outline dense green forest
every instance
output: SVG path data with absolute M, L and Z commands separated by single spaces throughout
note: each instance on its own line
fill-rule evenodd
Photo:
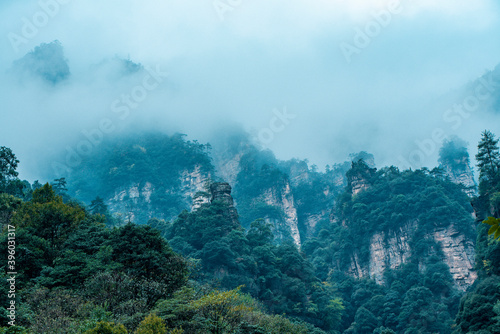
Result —
M 161 195 L 156 205 L 167 211 L 166 215 L 131 223 L 111 213 L 103 198 L 110 198 L 116 188 L 128 182 L 154 182 L 163 190 L 157 194 L 175 194 L 180 187 L 179 174 L 198 165 L 207 173 L 214 173 L 209 152 L 211 146 L 188 141 L 182 136 L 150 135 L 138 140 L 121 141 L 118 146 L 103 146 L 102 154 L 111 159 L 89 158 L 77 173 L 43 184 L 18 180 L 16 155 L 7 147 L 0 147 L 0 221 L 2 228 L 0 244 L 4 254 L 13 255 L 14 270 L 6 260 L 2 265 L 2 291 L 13 290 L 8 272 L 15 270 L 15 297 L 1 294 L 3 333 L 450 333 L 494 333 L 500 331 L 500 249 L 497 232 L 500 215 L 500 156 L 496 137 L 486 130 L 478 147 L 479 194 L 471 200 L 463 187 L 451 182 L 441 168 L 400 171 L 394 167 L 376 169 L 368 162 L 370 155 L 363 153 L 349 163 L 330 167 L 323 173 L 301 161 L 280 162 L 269 151 L 247 150 L 242 157 L 234 191 L 235 209 L 228 184 L 212 181 L 207 183 L 204 195 L 210 198 L 195 209 L 188 211 L 184 202 Z M 321 219 L 313 231 L 304 231 L 300 249 L 289 238 L 278 236 L 269 218 L 281 219 L 283 212 L 258 200 L 263 192 L 271 188 L 281 191 L 286 184 L 296 195 L 298 218 L 328 207 L 330 219 Z M 476 239 L 476 267 L 479 277 L 466 293 L 458 289 L 445 261 L 442 246 L 430 237 L 434 230 L 452 226 L 464 236 Z M 389 235 L 407 226 L 412 233 L 408 242 L 413 252 L 400 266 L 387 268 L 378 281 L 350 273 L 354 253 L 361 268 L 370 262 L 370 240 L 377 234 Z M 468 154 L 462 143 L 446 144 L 441 153 L 441 161 L 453 161 Z M 307 169 L 307 182 L 297 181 L 294 169 Z M 331 179 L 344 172 L 347 183 L 332 185 Z M 7 308 L 15 300 L 15 323 Z M 176 219 L 163 219 L 176 212 Z

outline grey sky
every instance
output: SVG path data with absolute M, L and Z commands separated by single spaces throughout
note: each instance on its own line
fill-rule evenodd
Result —
M 374 153 L 379 166 L 389 164 L 404 166 L 399 157 L 407 158 L 417 147 L 415 141 L 426 141 L 437 127 L 443 129 L 446 135 L 457 134 L 475 146 L 483 129 L 489 128 L 499 136 L 498 118 L 473 115 L 457 130 L 443 121 L 443 114 L 448 106 L 436 102 L 500 64 L 500 4 L 492 0 L 393 1 L 363 0 L 239 0 L 104 1 L 66 1 L 57 8 L 48 6 L 53 15 L 33 35 L 19 43 L 12 43 L 12 33 L 22 37 L 25 22 L 43 18 L 37 16 L 46 1 L 9 1 L 0 2 L 0 73 L 6 73 L 12 63 L 41 43 L 60 40 L 73 75 L 68 81 L 54 88 L 35 83 L 22 84 L 9 82 L 8 76 L 0 76 L 0 145 L 10 146 L 20 158 L 22 177 L 37 178 L 36 165 L 39 155 L 64 148 L 66 144 L 83 138 L 82 132 L 95 128 L 103 118 L 114 116 L 110 108 L 112 102 L 142 82 L 142 76 L 111 81 L 95 71 L 95 65 L 116 55 L 153 68 L 158 66 L 170 74 L 124 121 L 117 121 L 116 126 L 125 127 L 130 124 L 146 128 L 152 125 L 170 131 L 180 131 L 202 140 L 221 122 L 232 121 L 244 124 L 245 128 L 257 137 L 272 126 L 275 108 L 297 116 L 273 134 L 273 141 L 264 143 L 280 158 L 306 158 L 321 166 L 343 161 L 352 152 L 364 150 Z M 354 40 L 359 30 L 375 29 L 368 45 L 359 47 Z M 348 61 L 342 51 L 348 43 L 358 49 Z M 434 166 L 437 151 L 425 156 L 423 165 Z M 390 17 L 379 16 L 392 10 Z M 220 5 L 218 13 L 213 3 Z

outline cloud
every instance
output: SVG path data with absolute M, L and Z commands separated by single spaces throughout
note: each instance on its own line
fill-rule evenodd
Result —
M 0 77 L 2 108 L 0 112 L 0 144 L 12 147 L 19 156 L 25 177 L 36 178 L 37 160 L 84 138 L 84 132 L 97 128 L 102 119 L 112 119 L 117 128 L 140 127 L 186 132 L 193 138 L 208 138 L 211 130 L 222 122 L 237 121 L 256 136 L 264 129 L 271 129 L 275 111 L 285 108 L 296 116 L 282 130 L 273 132 L 273 140 L 266 145 L 275 151 L 279 158 L 304 157 L 320 165 L 339 162 L 355 151 L 366 150 L 374 153 L 379 164 L 399 164 L 398 155 L 407 156 L 439 126 L 451 135 L 457 132 L 443 124 L 442 115 L 448 106 L 435 103 L 440 97 L 460 88 L 500 62 L 500 14 L 498 3 L 488 0 L 400 1 L 401 10 L 392 14 L 387 25 L 380 24 L 380 29 L 348 62 L 339 45 L 346 43 L 356 46 L 356 36 L 376 21 L 376 14 L 388 10 L 394 1 L 362 0 L 331 0 L 223 1 L 234 5 L 221 18 L 212 1 L 185 0 L 159 1 L 69 1 L 61 5 L 47 23 L 15 49 L 9 39 L 11 33 L 22 36 L 23 26 L 43 10 L 40 3 L 52 3 L 57 0 L 2 2 L 0 8 L 0 71 L 4 73 L 12 68 L 12 63 L 42 43 L 60 40 L 71 74 L 67 80 L 52 88 L 38 82 L 14 83 L 8 75 Z M 142 84 L 146 72 L 110 78 L 116 56 L 152 68 L 158 66 L 168 73 L 168 77 L 122 120 L 112 110 L 112 103 Z M 473 116 L 461 130 L 460 136 L 472 143 L 478 142 L 480 127 L 488 127 L 492 121 Z M 437 160 L 434 153 L 424 164 L 431 165 Z

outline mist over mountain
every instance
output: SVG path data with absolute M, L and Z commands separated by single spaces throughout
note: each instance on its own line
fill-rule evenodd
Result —
M 0 71 L 4 72 L 0 84 L 3 100 L 1 124 L 5 125 L 0 138 L 22 158 L 21 173 L 30 179 L 40 178 L 36 170 L 29 170 L 43 157 L 86 138 L 82 132 L 98 128 L 102 119 L 111 119 L 116 129 L 157 129 L 188 134 L 192 138 L 206 143 L 221 123 L 239 123 L 262 145 L 271 149 L 282 159 L 309 159 L 322 168 L 326 165 L 344 161 L 350 153 L 364 150 L 374 153 L 380 165 L 397 165 L 404 168 L 436 165 L 440 143 L 431 143 L 444 136 L 458 135 L 470 143 L 477 142 L 480 131 L 499 120 L 496 113 L 483 113 L 483 106 L 469 116 L 446 113 L 456 104 L 462 104 L 464 95 L 457 94 L 440 104 L 440 96 L 459 91 L 499 65 L 500 46 L 496 37 L 498 29 L 498 4 L 492 1 L 466 2 L 422 2 L 402 3 L 394 9 L 382 1 L 349 2 L 337 1 L 308 3 L 298 0 L 293 2 L 242 4 L 226 10 L 222 18 L 212 3 L 200 4 L 178 1 L 167 4 L 108 3 L 104 6 L 74 2 L 61 3 L 50 10 L 35 2 L 20 3 L 6 2 L 1 5 L 3 38 Z M 132 94 L 151 71 L 163 76 L 161 82 L 142 99 L 140 89 L 135 92 L 140 103 L 132 101 L 129 115 L 113 111 L 114 102 Z M 63 70 L 65 79 L 54 85 L 26 78 L 27 72 L 21 68 L 33 60 L 35 55 L 46 58 L 29 70 L 32 74 L 51 64 L 51 71 Z M 151 70 L 142 72 L 124 68 L 124 75 L 114 75 L 106 72 L 120 71 L 117 58 Z M 377 23 L 381 30 L 359 47 L 354 43 L 363 43 L 362 32 L 385 17 L 388 23 Z M 41 44 L 49 45 L 57 39 L 62 49 L 58 54 L 42 53 Z M 340 47 L 346 43 L 359 50 L 348 58 Z M 24 140 L 18 128 L 29 131 L 36 140 Z M 50 19 L 39 27 L 34 22 L 45 14 Z M 277 114 L 288 115 L 283 123 L 275 120 Z
M 500 333 L 500 149 L 500 4 L 493 0 L 406 1 L 402 0 L 235 0 L 107 1 L 103 3 L 60 0 L 0 2 L 0 177 L 0 248 L 6 259 L 0 265 L 0 332 L 67 334 L 118 333 L 319 334 Z

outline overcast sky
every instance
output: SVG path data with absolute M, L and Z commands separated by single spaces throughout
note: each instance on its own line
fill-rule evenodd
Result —
M 500 4 L 493 0 L 388 1 L 370 0 L 208 0 L 133 1 L 127 0 L 90 1 L 66 0 L 54 7 L 55 0 L 27 1 L 3 0 L 0 6 L 0 146 L 10 146 L 21 161 L 21 176 L 32 180 L 38 177 L 36 167 L 41 155 L 64 149 L 68 145 L 85 139 L 82 131 L 93 131 L 105 119 L 112 119 L 117 128 L 132 126 L 142 129 L 151 127 L 187 133 L 191 139 L 205 139 L 222 123 L 239 122 L 264 146 L 272 149 L 280 159 L 305 158 L 321 166 L 344 161 L 350 153 L 363 150 L 373 153 L 379 167 L 392 164 L 408 168 L 404 161 L 420 156 L 422 165 L 434 167 L 439 143 L 433 148 L 429 141 L 434 130 L 441 129 L 446 136 L 457 134 L 469 142 L 473 154 L 481 131 L 487 128 L 500 135 L 498 118 L 471 115 L 465 124 L 455 127 L 443 120 L 443 113 L 453 105 L 435 103 L 500 64 Z M 37 46 L 56 40 L 61 42 L 72 73 L 70 79 L 54 88 L 42 84 L 14 82 L 5 74 L 15 61 Z M 144 75 L 120 79 L 100 78 L 95 66 L 116 56 L 126 58 L 151 68 L 167 72 L 166 78 L 122 121 L 111 108 L 112 103 L 143 83 Z M 29 24 L 38 24 L 35 32 L 26 30 Z M 419 148 L 416 141 L 427 144 Z

